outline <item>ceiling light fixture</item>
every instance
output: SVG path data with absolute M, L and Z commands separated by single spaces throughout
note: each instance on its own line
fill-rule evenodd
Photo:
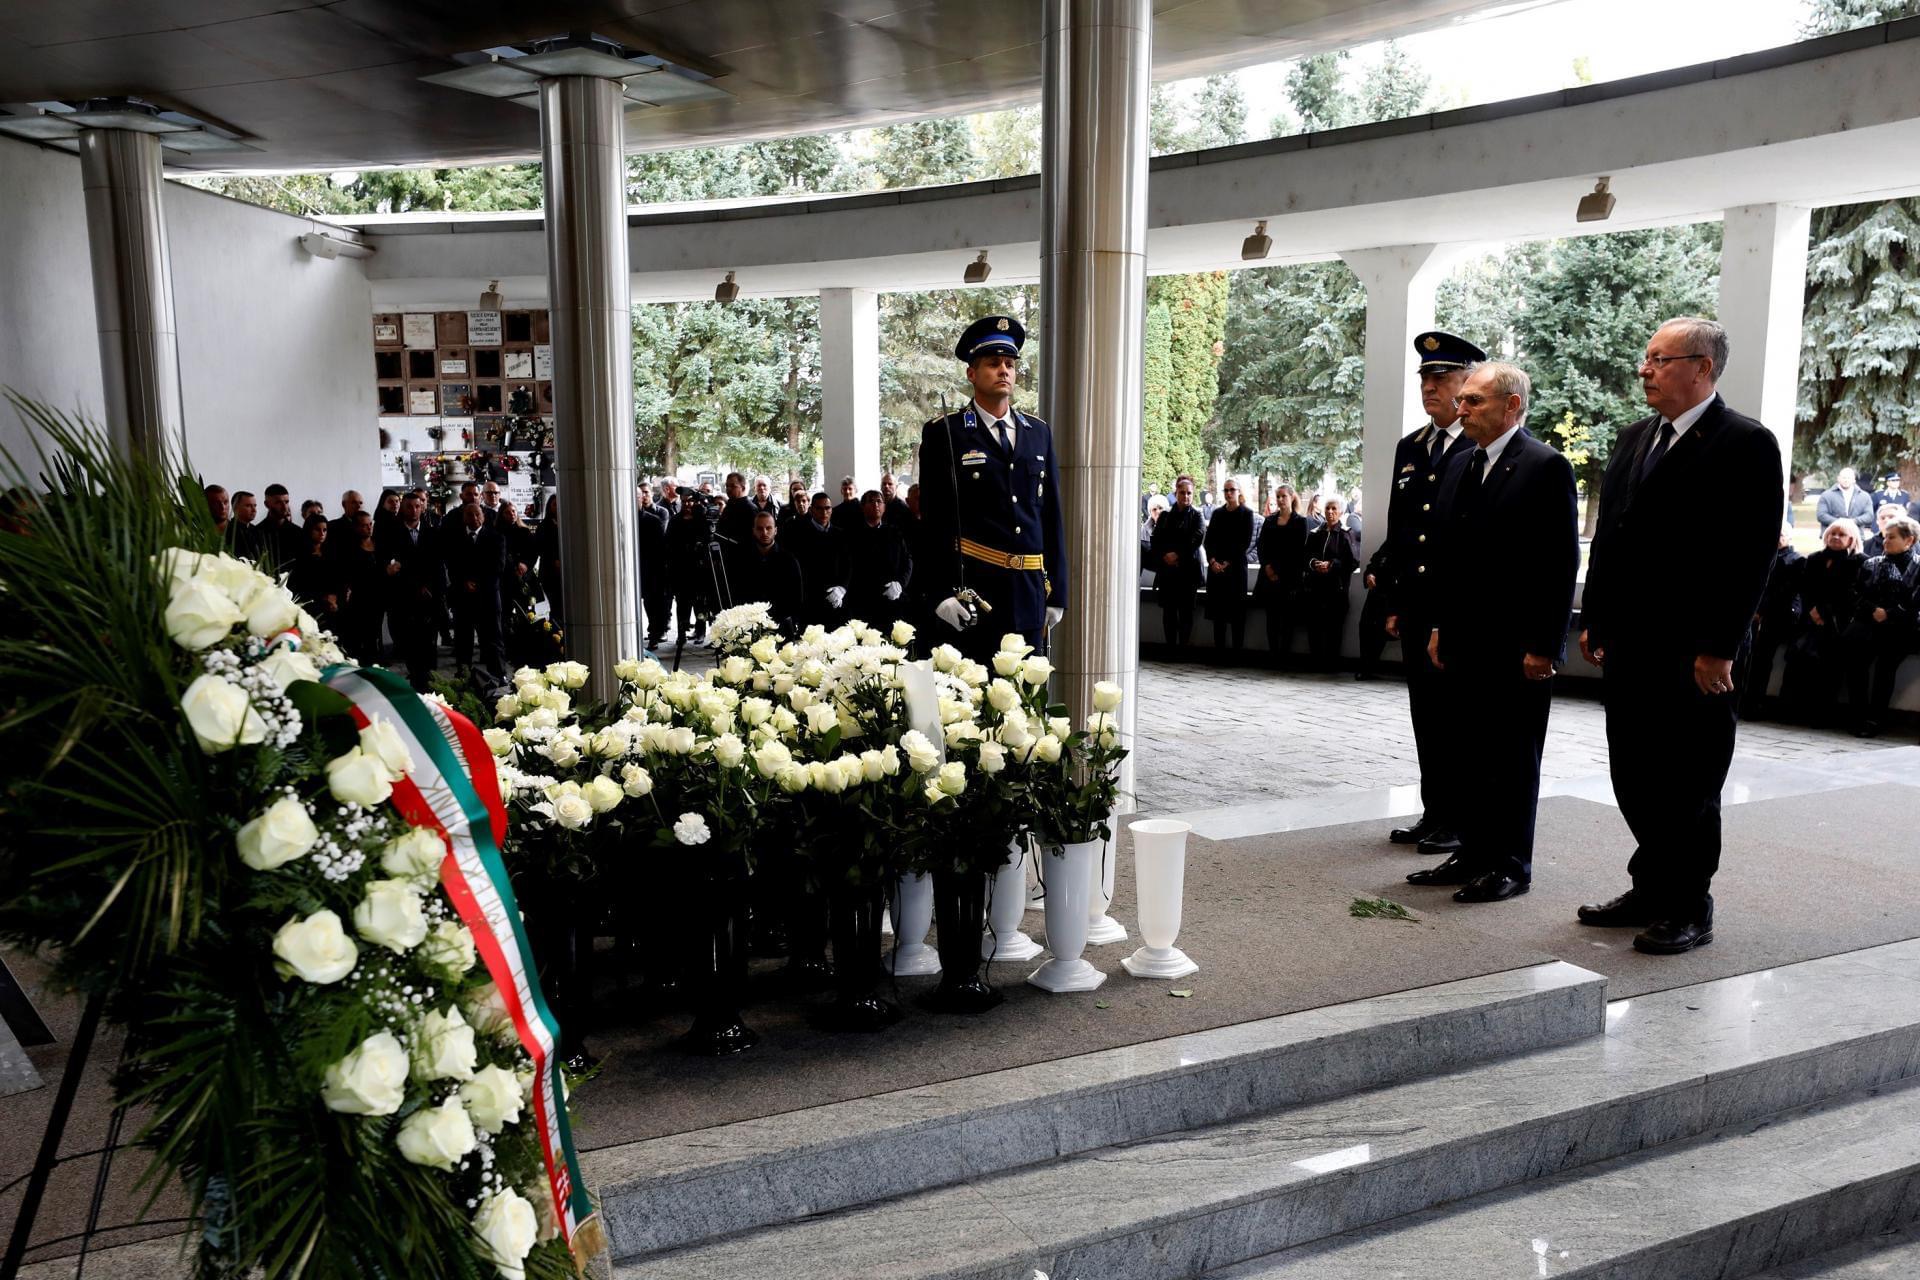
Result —
M 1253 233 L 1244 239 L 1241 248 L 1241 256 L 1244 261 L 1262 260 L 1268 256 L 1272 243 L 1271 238 L 1266 234 L 1267 220 L 1259 220 Z
M 577 75 L 609 79 L 622 83 L 624 96 L 639 109 L 698 101 L 725 100 L 733 95 L 711 83 L 714 71 L 687 65 L 683 55 L 674 55 L 677 60 L 638 50 L 592 32 L 576 32 L 509 45 L 499 45 L 453 55 L 454 67 L 419 78 L 424 81 L 537 109 L 539 102 L 537 89 L 542 78 Z
M 341 257 L 358 258 L 368 258 L 375 252 L 370 246 L 325 232 L 315 232 L 301 235 L 296 239 L 302 249 L 312 257 L 330 260 Z
M 480 294 L 479 309 L 483 311 L 500 311 L 502 307 L 502 295 L 498 292 L 499 280 L 495 279 L 490 281 L 488 288 Z
M 980 285 L 986 282 L 991 272 L 991 267 L 988 261 L 988 251 L 984 249 L 979 251 L 977 259 L 968 265 L 964 272 L 964 283 L 968 285 Z
M 728 271 L 723 281 L 715 289 L 714 298 L 717 303 L 724 305 L 732 304 L 738 297 L 740 290 L 735 278 L 735 271 Z
M 1608 220 L 1615 206 L 1616 198 L 1610 191 L 1610 177 L 1603 176 L 1597 180 L 1593 192 L 1582 197 L 1577 204 L 1576 218 L 1578 222 L 1592 222 Z

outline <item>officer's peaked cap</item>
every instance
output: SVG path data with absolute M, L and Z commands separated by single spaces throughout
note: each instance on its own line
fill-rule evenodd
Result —
M 1018 356 L 1026 338 L 1025 329 L 1016 318 L 1000 315 L 989 315 L 980 318 L 967 327 L 958 340 L 955 350 L 956 357 L 963 362 L 970 362 L 977 358 L 992 354 L 1004 354 Z
M 1430 331 L 1417 336 L 1414 341 L 1414 349 L 1419 360 L 1418 373 L 1457 371 L 1488 360 L 1486 352 L 1476 345 L 1458 336 L 1441 331 Z

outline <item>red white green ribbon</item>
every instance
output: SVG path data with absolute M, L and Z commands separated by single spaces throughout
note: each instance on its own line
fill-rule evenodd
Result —
M 390 720 L 407 746 L 413 767 L 408 777 L 394 783 L 393 804 L 410 823 L 440 832 L 450 851 L 442 867 L 442 886 L 473 938 L 520 1041 L 534 1063 L 533 1111 L 561 1235 L 579 1259 L 598 1252 L 605 1240 L 573 1148 L 560 1065 L 555 1052 L 560 1029 L 540 990 L 534 958 L 511 889 L 501 852 L 507 824 L 492 754 L 474 724 L 441 703 L 420 697 L 402 680 L 387 670 L 340 665 L 327 668 L 324 682 L 353 702 L 354 718 L 363 728 L 376 713 Z

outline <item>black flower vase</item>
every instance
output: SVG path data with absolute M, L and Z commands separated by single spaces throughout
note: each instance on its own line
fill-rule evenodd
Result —
M 936 943 L 941 965 L 941 979 L 937 988 L 920 999 L 923 1007 L 940 1012 L 971 1014 L 981 1013 L 1001 1003 L 1004 997 L 984 980 L 981 940 L 987 881 L 983 874 L 962 874 L 948 869 L 933 872 L 933 884 Z
M 818 1012 L 817 1022 L 830 1030 L 875 1032 L 890 1026 L 901 1015 L 898 1008 L 875 993 L 880 976 L 882 888 L 879 884 L 852 884 L 842 881 L 833 886 L 829 894 L 829 923 L 833 953 L 834 994 L 832 1002 Z
M 745 881 L 715 880 L 697 888 L 692 900 L 697 903 L 688 940 L 688 974 L 695 1017 L 693 1025 L 677 1042 L 684 1051 L 703 1056 L 725 1056 L 746 1051 L 758 1043 L 759 1036 L 744 1024 L 738 1011 L 744 989 L 747 970 L 750 914 Z
M 784 912 L 788 961 L 779 971 L 780 981 L 792 991 L 812 991 L 824 988 L 832 982 L 833 970 L 827 961 L 828 927 L 828 904 L 824 894 L 807 886 L 798 874 L 786 883 L 782 906 Z

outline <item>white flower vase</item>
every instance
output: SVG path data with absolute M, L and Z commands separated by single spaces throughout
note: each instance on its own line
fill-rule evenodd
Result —
M 1039 858 L 1037 854 L 1032 858 L 1027 860 L 1025 876 L 1025 910 L 1030 912 L 1044 910 L 1045 889 L 1039 878 Z
M 937 951 L 925 941 L 932 924 L 933 910 L 933 890 L 930 874 L 922 874 L 900 876 L 890 898 L 890 912 L 894 925 L 895 945 L 887 961 L 887 969 L 896 976 L 919 976 L 937 974 L 941 969 Z
M 1090 876 L 1088 909 L 1089 915 L 1087 940 L 1089 945 L 1099 945 L 1125 941 L 1128 936 L 1126 929 L 1108 914 L 1114 892 L 1117 853 L 1096 842 L 1097 851 L 1093 864 L 1089 869 Z
M 988 929 L 981 942 L 982 957 L 989 961 L 1026 961 L 1038 956 L 1044 949 L 1020 928 L 1027 901 L 1027 875 L 1033 860 L 1026 856 L 1026 838 L 1022 836 L 1010 842 L 1008 860 L 988 878 Z
M 1181 927 L 1186 841 L 1192 829 L 1186 822 L 1160 819 L 1130 823 L 1134 846 L 1136 906 L 1140 931 L 1145 944 L 1120 963 L 1134 978 L 1180 978 L 1198 971 L 1198 965 L 1174 945 Z
M 1044 849 L 1040 857 L 1042 882 L 1048 887 L 1045 908 L 1047 946 L 1053 957 L 1028 977 L 1028 983 L 1054 993 L 1094 990 L 1108 977 L 1081 955 L 1086 945 L 1090 897 L 1103 842 L 1094 841 Z

